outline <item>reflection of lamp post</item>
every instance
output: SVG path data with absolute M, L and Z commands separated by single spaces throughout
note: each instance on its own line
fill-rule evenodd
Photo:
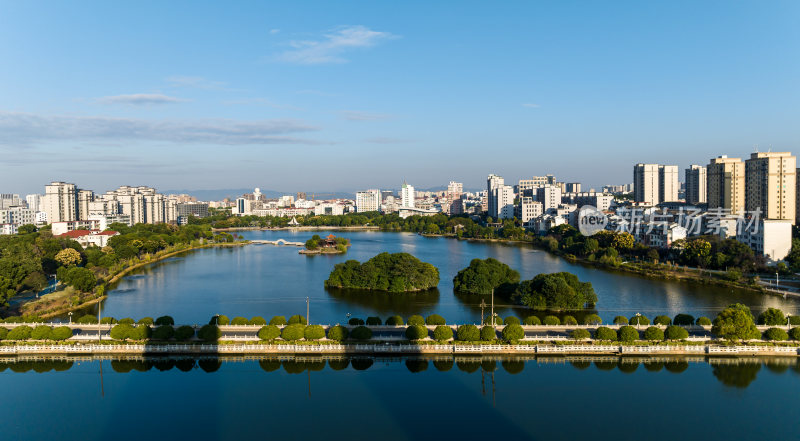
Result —
M 69 318 L 69 324 L 72 324 L 72 319 L 73 313 L 71 310 L 68 314 Z

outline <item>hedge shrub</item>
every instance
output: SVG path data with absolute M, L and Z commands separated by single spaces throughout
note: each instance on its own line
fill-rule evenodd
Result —
M 660 341 L 664 340 L 665 335 L 663 330 L 655 326 L 650 326 L 644 331 L 643 336 L 643 340 L 654 341 Z
M 561 320 L 563 325 L 571 325 L 573 326 L 578 324 L 578 322 L 576 318 L 570 315 L 565 315 Z
M 522 322 L 526 325 L 541 325 L 541 321 L 538 316 L 527 316 Z
M 350 332 L 350 338 L 357 340 L 368 340 L 372 338 L 372 331 L 365 326 L 359 326 L 355 328 Z
M 618 325 L 628 325 L 629 321 L 627 317 L 622 316 L 618 315 L 619 316 L 615 316 L 613 320 L 613 324 Z
M 371 326 L 378 326 L 382 325 L 382 321 L 380 317 L 374 316 L 370 316 L 372 317 L 367 317 L 366 321 L 366 325 Z
M 425 318 L 425 321 L 428 326 L 429 325 L 434 326 L 445 325 L 446 323 L 445 319 L 440 315 L 438 314 L 432 314 Z
M 696 318 L 695 324 L 701 326 L 711 326 L 712 324 L 712 320 L 707 317 L 703 316 Z
M 117 320 L 113 317 L 102 317 L 100 321 L 101 324 L 116 324 L 117 322 Z
M 766 330 L 763 334 L 763 339 L 773 341 L 785 341 L 789 339 L 788 333 L 782 329 L 778 328 L 771 328 Z
M 510 342 L 515 342 L 519 340 L 522 340 L 525 336 L 523 328 L 518 324 L 510 324 L 505 326 L 501 333 L 504 340 Z
M 267 325 L 266 319 L 260 316 L 255 316 L 250 319 L 248 323 L 249 325 L 262 326 L 263 326 Z
M 230 324 L 233 325 L 238 326 L 247 325 L 249 324 L 249 320 L 245 317 L 237 316 L 232 319 Z
M 197 334 L 198 338 L 204 341 L 209 342 L 218 341 L 222 334 L 218 326 L 214 325 L 204 325 L 198 330 Z
M 137 321 L 137 324 L 144 325 L 153 325 L 154 323 L 154 319 L 151 317 L 143 317 Z
M 405 324 L 403 319 L 400 315 L 395 315 L 390 317 L 386 320 L 385 324 L 389 326 L 402 326 Z
M 66 326 L 61 326 L 54 328 L 51 334 L 51 338 L 56 341 L 61 341 L 69 339 L 73 336 L 73 330 Z
M 307 325 L 307 321 L 305 316 L 299 315 L 293 315 L 289 318 L 288 323 L 289 325 L 296 324 L 298 324 Z
M 656 325 L 668 326 L 672 324 L 671 320 L 668 316 L 664 315 L 659 315 L 654 318 L 653 323 Z
M 760 325 L 775 326 L 787 325 L 787 320 L 784 314 L 781 310 L 774 308 L 769 308 L 758 316 L 758 321 L 756 322 Z
M 580 329 L 575 329 L 570 332 L 570 336 L 572 339 L 579 340 L 584 340 L 590 338 L 591 336 L 588 330 L 578 328 Z
M 97 324 L 98 320 L 97 316 L 88 314 L 80 317 L 75 320 L 75 323 L 80 324 Z
M 28 340 L 31 336 L 33 329 L 27 325 L 23 325 L 15 328 L 9 331 L 7 335 L 6 339 L 11 340 Z
M 129 338 L 136 340 L 145 340 L 151 337 L 152 331 L 149 325 L 144 324 L 140 324 L 135 327 L 133 331 L 129 334 Z
M 637 316 L 632 316 L 629 320 L 629 324 L 634 326 L 639 325 L 648 325 L 650 324 L 650 320 L 644 315 L 641 315 Z
M 560 325 L 561 323 L 560 319 L 558 317 L 551 315 L 547 315 L 549 316 L 544 317 L 542 323 L 549 326 Z
M 325 332 L 324 328 L 320 325 L 310 325 L 305 327 L 304 334 L 304 338 L 307 340 L 319 340 L 325 337 Z
M 594 338 L 598 340 L 613 341 L 617 341 L 617 332 L 614 330 L 607 327 L 601 326 L 596 329 Z
M 638 340 L 640 336 L 638 331 L 635 327 L 628 325 L 624 325 L 619 328 L 618 333 L 618 337 L 619 341 L 625 342 L 629 342 Z
M 269 323 L 270 325 L 283 326 L 287 324 L 287 320 L 286 320 L 285 316 L 275 316 L 270 319 Z
M 175 323 L 174 319 L 170 316 L 167 315 L 163 316 L 157 317 L 154 323 L 157 326 L 173 326 Z
M 433 338 L 438 341 L 442 342 L 447 341 L 453 338 L 453 331 L 451 327 L 443 325 L 439 325 L 434 329 Z
M 331 340 L 340 341 L 346 340 L 348 336 L 349 332 L 347 328 L 341 325 L 337 325 L 332 327 L 328 329 L 327 338 Z
M 428 330 L 425 326 L 421 325 L 411 325 L 406 328 L 405 334 L 406 338 L 410 340 L 417 340 L 424 339 L 428 337 Z M 408 321 L 411 322 L 411 317 Z
M 800 325 L 800 315 L 791 315 L 789 318 L 789 324 L 793 326 L 795 326 Z
M 520 325 L 521 323 L 520 319 L 514 316 L 509 316 L 504 319 L 503 325 L 507 325 L 514 324 Z
M 362 319 L 353 317 L 349 319 L 348 324 L 352 326 L 361 326 L 365 325 L 365 321 Z
M 595 314 L 590 314 L 585 317 L 584 318 L 583 323 L 587 325 L 598 325 L 602 324 L 602 320 L 599 315 Z
M 800 341 L 800 327 L 795 327 L 790 330 L 788 334 L 793 340 Z
M 110 332 L 111 338 L 115 340 L 124 340 L 129 338 L 134 329 L 132 325 L 126 323 L 124 324 L 118 324 L 113 327 Z
M 118 324 L 131 325 L 135 324 L 135 323 L 134 319 L 127 317 L 129 318 L 125 318 L 121 319 L 117 322 Z
M 281 330 L 275 325 L 268 325 L 261 327 L 257 334 L 260 340 L 267 341 L 275 340 L 277 338 L 281 336 Z
M 686 314 L 678 314 L 673 318 L 672 323 L 675 325 L 681 326 L 685 326 L 694 325 L 695 319 L 692 315 Z
M 480 339 L 483 341 L 493 341 L 497 339 L 496 330 L 491 326 L 483 326 L 480 331 Z
M 503 325 L 503 319 L 497 315 L 495 315 L 495 325 Z M 483 324 L 487 325 L 491 325 L 492 323 L 491 317 L 488 316 L 484 318 L 484 320 Z
M 294 323 L 288 325 L 282 329 L 281 338 L 287 341 L 295 341 L 304 338 L 305 332 L 305 325 L 300 323 Z
M 52 337 L 52 327 L 44 325 L 39 325 L 34 328 L 31 333 L 31 340 L 50 340 Z
M 477 326 L 470 324 L 466 324 L 458 327 L 456 332 L 457 340 L 471 342 L 480 340 L 480 331 Z
M 175 330 L 173 326 L 169 325 L 161 325 L 156 328 L 152 333 L 153 339 L 157 340 L 166 341 L 171 339 L 175 334 Z
M 407 323 L 409 326 L 424 325 L 425 325 L 425 319 L 420 315 L 413 315 L 408 318 Z
M 179 341 L 186 341 L 190 339 L 194 336 L 195 332 L 194 328 L 188 325 L 184 325 L 179 327 L 175 330 L 174 338 Z
M 212 323 L 210 324 L 215 324 L 219 326 L 225 326 L 230 324 L 230 320 L 228 316 L 224 315 L 219 315 L 216 319 L 216 323 Z
M 689 335 L 688 331 L 684 328 L 680 326 L 674 325 L 670 325 L 665 329 L 664 333 L 665 339 L 670 340 L 683 340 L 688 339 Z

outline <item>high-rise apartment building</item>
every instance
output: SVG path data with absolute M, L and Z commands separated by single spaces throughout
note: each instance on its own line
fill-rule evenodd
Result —
M 707 167 L 707 201 L 709 210 L 719 208 L 728 210 L 733 214 L 741 214 L 745 208 L 745 168 L 743 163 L 740 158 L 730 158 L 724 155 L 712 159 Z
M 377 189 L 373 189 L 369 190 L 356 192 L 356 212 L 371 212 L 380 210 L 381 200 L 381 192 Z
M 414 187 L 404 182 L 401 189 L 401 207 L 406 208 L 415 208 L 415 192 Z
M 647 164 L 639 163 L 634 166 L 634 171 L 633 175 L 634 181 L 634 201 L 640 203 L 655 205 L 660 203 L 659 196 L 659 168 L 658 164 Z
M 658 171 L 659 173 L 659 203 L 679 201 L 678 196 L 680 188 L 678 176 L 679 173 L 677 165 L 659 165 Z
M 705 167 L 698 165 L 690 165 L 689 168 L 685 169 L 685 180 L 686 202 L 690 204 L 703 204 L 707 202 L 707 175 Z
M 61 182 L 51 182 L 51 184 L 45 186 L 45 194 L 42 198 L 42 209 L 47 215 L 48 223 L 59 222 L 68 222 L 77 220 L 78 216 L 77 205 L 78 201 L 77 196 L 78 190 L 75 184 Z
M 492 216 L 495 219 L 512 219 L 515 215 L 515 208 L 514 203 L 515 195 L 513 186 L 503 185 L 494 189 L 494 198 L 496 202 L 497 210 Z
M 497 218 L 499 210 L 498 208 L 498 204 L 495 198 L 495 190 L 499 187 L 505 185 L 502 177 L 492 174 L 490 174 L 487 179 L 487 211 L 489 216 Z
M 565 183 L 565 185 L 564 192 L 569 193 L 580 193 L 581 191 L 581 183 Z
M 40 206 L 41 208 L 41 200 L 42 196 L 38 194 L 28 194 L 25 198 L 28 208 L 36 212 L 41 211 Z
M 796 157 L 789 152 L 755 152 L 745 163 L 745 210 L 750 213 L 760 209 L 761 217 L 767 219 L 787 220 L 796 221 Z
M 560 187 L 556 185 L 546 185 L 536 189 L 536 196 L 535 200 L 541 203 L 544 213 L 551 209 L 556 209 L 561 203 L 561 197 L 562 193 Z

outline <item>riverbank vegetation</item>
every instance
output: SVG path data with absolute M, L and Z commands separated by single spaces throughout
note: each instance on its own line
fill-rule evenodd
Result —
M 423 262 L 408 253 L 381 253 L 362 264 L 354 259 L 336 265 L 325 283 L 325 287 L 334 288 L 349 288 L 392 292 L 394 293 L 420 291 L 436 287 L 439 282 L 439 270 L 429 263 Z

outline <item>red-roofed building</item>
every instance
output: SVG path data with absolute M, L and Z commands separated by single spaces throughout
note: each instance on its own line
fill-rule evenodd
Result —
M 73 230 L 55 237 L 64 237 L 72 239 L 80 243 L 84 247 L 92 246 L 103 247 L 107 245 L 109 238 L 118 235 L 119 233 L 115 231 L 83 230 Z

